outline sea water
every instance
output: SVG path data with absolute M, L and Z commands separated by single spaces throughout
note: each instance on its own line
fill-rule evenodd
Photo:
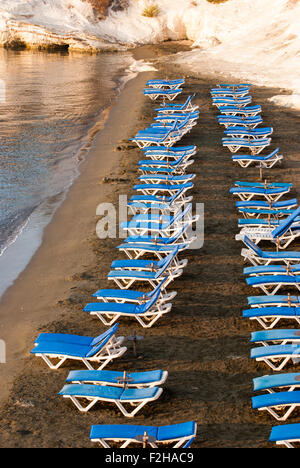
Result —
M 79 173 L 81 160 L 89 155 L 87 150 L 96 131 L 102 113 L 115 99 L 119 91 L 121 81 L 128 77 L 127 68 L 133 63 L 129 53 L 88 55 L 65 53 L 53 53 L 22 51 L 17 52 L 0 50 L 0 296 L 26 266 L 41 242 L 44 229 L 51 219 L 56 209 L 65 197 L 68 189 Z

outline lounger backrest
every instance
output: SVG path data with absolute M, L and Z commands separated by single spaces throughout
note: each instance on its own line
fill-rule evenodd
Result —
M 182 110 L 186 108 L 189 104 L 192 98 L 191 94 L 190 97 L 189 95 L 185 102 L 180 108 Z
M 160 295 L 160 290 L 158 290 L 146 303 L 138 305 L 136 308 L 136 312 L 141 313 L 143 313 L 147 311 L 155 304 L 158 299 Z
M 101 342 L 109 335 L 112 334 L 114 334 L 118 329 L 119 324 L 117 322 L 114 326 L 107 330 L 105 332 L 98 336 L 94 338 L 90 345 L 91 345 L 91 347 L 98 345 Z
M 158 271 L 156 275 L 156 277 L 160 277 L 168 267 L 171 263 L 177 254 L 179 250 L 179 247 L 177 247 L 173 250 L 165 257 L 163 266 Z
M 275 228 L 272 232 L 273 239 L 281 236 L 290 228 L 296 217 L 300 215 L 300 205 L 290 216 L 280 223 L 278 227 Z
M 171 224 L 177 222 L 181 221 L 179 220 L 184 220 L 185 216 L 190 212 L 192 208 L 192 204 L 190 202 L 182 212 L 181 208 L 173 218 L 172 223 L 169 224 Z
M 169 204 L 169 205 L 173 205 L 171 204 L 183 193 L 184 189 L 185 188 L 181 188 L 178 192 L 174 192 L 176 193 L 171 197 Z
M 257 255 L 261 257 L 262 255 L 262 250 L 253 242 L 246 236 L 245 235 L 243 239 L 244 244 L 257 254 Z
M 167 244 L 172 244 L 176 242 L 183 234 L 187 229 L 188 227 L 188 225 L 184 225 L 180 231 L 176 234 L 168 239 L 166 243 Z
M 99 353 L 111 338 L 114 333 L 109 333 L 108 336 L 97 345 L 92 347 L 88 353 L 87 352 L 86 357 L 92 357 Z

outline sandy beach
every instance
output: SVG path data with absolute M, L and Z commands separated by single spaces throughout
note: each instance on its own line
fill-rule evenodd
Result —
M 96 136 L 85 162 L 80 167 L 81 175 L 72 186 L 64 202 L 45 231 L 43 242 L 26 269 L 4 295 L 0 303 L 0 336 L 7 344 L 7 364 L 0 364 L 1 389 L 0 394 L 0 447 L 90 447 L 89 434 L 91 424 L 130 424 L 112 404 L 98 405 L 88 414 L 80 414 L 72 404 L 56 395 L 64 383 L 68 371 L 80 367 L 69 363 L 56 371 L 49 370 L 43 361 L 29 355 L 34 340 L 40 332 L 60 332 L 95 336 L 105 329 L 98 320 L 90 317 L 81 310 L 91 299 L 91 294 L 101 287 L 113 287 L 106 278 L 111 262 L 122 257 L 115 248 L 121 242 L 117 239 L 99 240 L 96 235 L 96 207 L 102 202 L 118 203 L 118 195 L 130 195 L 138 174 L 137 164 L 142 152 L 128 141 L 139 129 L 145 128 L 152 122 L 156 105 L 141 94 L 145 82 L 152 77 L 185 77 L 184 92 L 179 101 L 196 92 L 195 102 L 201 107 L 198 124 L 179 144 L 197 144 L 198 152 L 190 172 L 196 173 L 193 191 L 194 202 L 205 203 L 205 241 L 202 249 L 185 251 L 181 256 L 189 261 L 182 277 L 170 285 L 169 290 L 177 290 L 172 311 L 149 329 L 141 329 L 134 320 L 120 319 L 119 334 L 126 337 L 135 331 L 144 338 L 138 345 L 138 359 L 133 356 L 132 342 L 126 341 L 127 353 L 107 368 L 115 370 L 140 370 L 165 369 L 170 373 L 162 396 L 158 401 L 146 406 L 134 419 L 134 424 L 159 425 L 195 420 L 198 425 L 198 434 L 192 448 L 245 448 L 274 447 L 267 442 L 275 419 L 251 409 L 252 378 L 268 373 L 267 367 L 250 361 L 250 333 L 258 328 L 242 318 L 242 310 L 247 307 L 247 295 L 255 295 L 244 283 L 241 245 L 233 239 L 238 230 L 235 200 L 228 192 L 235 180 L 258 180 L 258 168 L 243 169 L 232 163 L 230 151 L 220 146 L 223 130 L 216 121 L 217 109 L 211 105 L 209 89 L 220 81 L 219 77 L 194 76 L 188 71 L 160 59 L 177 48 L 170 42 L 158 47 L 142 47 L 134 52 L 136 58 L 154 59 L 158 72 L 141 73 L 126 84 L 115 104 L 109 110 L 102 130 Z M 268 99 L 280 90 L 252 86 L 253 103 L 262 105 L 264 124 L 273 127 L 272 150 L 279 146 L 284 157 L 283 164 L 263 173 L 269 181 L 294 183 L 293 196 L 299 195 L 300 186 L 298 149 L 300 144 L 299 126 L 300 116 L 295 112 L 273 105 Z M 293 249 L 299 249 L 299 243 L 293 242 Z M 292 417 L 289 422 L 298 421 Z

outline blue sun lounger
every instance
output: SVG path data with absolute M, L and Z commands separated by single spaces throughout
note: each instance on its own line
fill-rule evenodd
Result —
M 121 223 L 120 227 L 128 232 L 132 236 L 156 235 L 160 237 L 169 237 L 176 236 L 180 231 L 181 233 L 183 227 L 187 228 L 199 219 L 199 215 L 192 216 L 192 204 L 187 204 L 183 210 L 178 210 L 173 216 L 160 214 L 143 214 L 135 215 L 130 222 Z
M 246 217 L 238 219 L 238 227 L 249 229 L 254 227 L 257 228 L 274 228 L 278 226 L 282 220 L 274 210 L 264 210 L 266 212 L 262 213 L 258 213 L 259 215 L 263 214 L 267 214 L 269 216 L 263 218 L 259 217 L 253 218 Z M 295 223 L 299 223 L 300 219 L 299 216 L 295 221 Z M 245 210 L 244 213 L 249 213 L 249 211 Z M 278 214 L 283 215 L 283 211 Z M 258 211 L 263 211 L 263 210 L 255 210 Z
M 172 146 L 174 143 L 181 139 L 184 134 L 185 121 L 178 125 L 176 120 L 173 126 L 165 129 L 165 131 L 152 130 L 152 132 L 148 131 L 141 131 L 136 135 L 132 138 L 129 139 L 129 141 L 133 141 L 137 144 L 139 148 L 144 148 L 148 147 L 152 145 L 156 145 L 158 146 L 162 145 L 166 147 Z M 180 129 L 178 128 L 180 125 Z
M 294 211 L 290 209 L 286 210 L 286 209 L 277 210 L 275 209 L 271 209 L 243 208 L 239 208 L 239 212 L 243 213 L 244 221 L 240 224 L 247 224 L 249 221 L 249 224 L 267 224 L 270 220 L 270 224 L 274 226 L 278 224 L 280 219 L 289 216 Z M 261 215 L 265 215 L 264 219 Z
M 262 109 L 260 105 L 243 107 L 239 107 L 238 105 L 225 105 L 223 106 L 219 106 L 219 111 L 220 113 L 228 116 L 230 115 L 234 116 L 239 115 L 251 117 L 254 117 L 260 113 L 261 113 Z
M 133 189 L 138 192 L 142 192 L 142 194 L 147 195 L 153 196 L 161 194 L 162 195 L 166 192 L 167 196 L 171 196 L 175 193 L 181 191 L 183 188 L 184 192 L 194 187 L 193 183 L 191 182 L 185 182 L 187 183 L 177 184 L 149 184 L 151 183 L 140 184 L 134 185 Z
M 116 282 L 116 283 L 120 289 L 127 289 L 133 284 L 137 281 L 148 282 L 154 288 L 161 283 L 162 279 L 167 278 L 164 287 L 166 288 L 168 284 L 183 273 L 182 269 L 171 270 L 169 267 L 173 262 L 179 250 L 179 246 L 176 246 L 174 250 L 173 248 L 168 255 L 162 260 L 157 269 L 153 269 L 153 271 L 133 271 L 129 269 L 111 270 L 108 274 L 107 278 Z
M 263 215 L 265 210 L 270 210 L 277 211 L 279 216 L 281 212 L 284 214 L 292 214 L 290 213 L 286 213 L 286 210 L 291 210 L 297 206 L 298 202 L 296 198 L 286 200 L 280 200 L 276 202 L 272 202 L 256 200 L 245 200 L 236 202 L 236 207 L 241 211 L 249 210 L 251 209 L 257 211 L 253 211 L 253 214 L 259 215 L 261 210 Z
M 273 132 L 273 128 L 271 127 L 261 127 L 253 129 L 248 129 L 243 126 L 232 126 L 224 130 L 224 135 L 227 136 L 235 138 L 250 138 L 252 139 L 265 138 L 272 134 Z
M 270 393 L 265 394 L 252 397 L 252 403 L 253 409 L 258 409 L 260 412 L 265 410 L 271 414 L 277 421 L 285 421 L 300 404 L 300 391 L 296 390 L 291 392 L 289 391 Z
M 157 127 L 157 124 L 166 126 L 170 125 L 176 120 L 179 122 L 188 119 L 188 122 L 194 123 L 199 117 L 199 111 L 195 111 L 195 112 L 178 113 L 166 114 L 162 112 L 157 114 L 157 115 L 154 119 L 155 123 L 151 124 L 151 128 L 153 128 Z
M 287 187 L 279 187 L 269 188 L 265 189 L 264 187 L 249 187 L 233 186 L 229 191 L 230 194 L 236 195 L 243 201 L 249 202 L 254 197 L 261 197 L 265 198 L 268 203 L 269 201 L 269 207 L 271 208 L 273 204 L 279 200 L 282 196 L 290 191 L 290 187 L 286 186 Z
M 223 88 L 238 89 L 242 87 L 249 87 L 249 88 L 253 85 L 249 83 L 236 83 L 232 84 L 222 83 L 217 85 L 219 88 Z
M 168 213 L 172 211 L 176 212 L 180 209 L 183 209 L 186 204 L 192 201 L 193 197 L 192 196 L 186 197 L 185 194 L 190 188 L 190 186 L 185 184 L 180 184 L 179 188 L 175 188 L 169 195 L 159 194 L 154 195 L 142 194 L 137 194 L 132 196 L 128 202 L 128 206 L 131 210 L 134 215 L 137 211 L 141 213 L 146 213 L 150 210 L 160 210 Z
M 151 100 L 155 100 L 159 97 L 167 98 L 167 99 L 171 101 L 175 99 L 183 90 L 180 88 L 176 87 L 176 88 L 167 89 L 155 88 L 144 88 L 143 93 L 145 96 L 149 96 Z
M 238 235 L 236 235 L 236 240 L 242 240 L 246 236 L 257 244 L 262 240 L 267 240 L 276 243 L 277 248 L 284 249 L 293 241 L 300 235 L 300 226 L 299 221 L 300 211 L 300 207 L 298 207 L 286 218 L 280 221 L 280 222 L 275 228 L 262 226 L 256 227 L 243 227 Z
M 251 151 L 252 154 L 255 155 L 259 154 L 262 150 L 271 144 L 271 138 L 261 138 L 253 139 L 247 138 L 223 137 L 222 142 L 223 146 L 226 147 L 233 153 L 237 152 L 241 148 L 246 148 Z
M 286 306 L 279 307 L 275 306 L 268 306 L 266 307 L 256 307 L 244 310 L 243 311 L 243 317 L 252 320 L 256 320 L 265 330 L 269 330 L 273 328 L 281 320 L 294 320 L 298 324 L 300 324 L 300 307 Z
M 125 242 L 117 247 L 120 251 L 122 251 L 130 258 L 138 259 L 139 258 L 146 254 L 151 254 L 156 255 L 158 259 L 161 259 L 168 255 L 176 249 L 178 248 L 180 252 L 190 247 L 190 246 L 196 239 L 196 235 L 190 238 L 184 239 L 182 235 L 178 235 L 171 238 L 156 238 L 149 236 L 141 236 L 136 238 L 134 243 L 134 238 L 129 238 L 125 239 L 129 242 Z
M 77 335 L 61 333 L 41 333 L 37 338 L 34 343 L 36 345 L 40 343 L 54 342 L 55 343 L 59 342 L 61 343 L 78 345 L 87 346 L 93 347 L 99 344 L 110 335 L 111 340 L 114 346 L 120 346 L 124 340 L 124 337 L 116 337 L 115 334 L 118 329 L 118 324 L 116 324 L 101 334 L 95 337 Z
M 213 97 L 222 97 L 226 96 L 233 97 L 242 97 L 246 96 L 249 92 L 250 88 L 248 87 L 241 87 L 237 89 L 227 88 L 223 87 L 225 88 L 212 88 L 210 92 L 212 98 Z
M 289 264 L 290 263 L 298 263 L 300 260 L 300 252 L 296 251 L 287 251 L 283 252 L 271 251 L 264 251 L 250 239 L 246 236 L 243 236 L 241 239 L 248 249 L 242 249 L 241 254 L 244 259 L 247 260 L 254 265 L 258 265 L 262 264 L 267 265 L 277 262 Z
M 155 109 L 157 111 L 161 113 L 165 113 L 184 112 L 193 112 L 199 109 L 199 106 L 195 105 L 192 104 L 192 100 L 195 96 L 195 94 L 193 95 L 188 96 L 185 102 L 181 104 L 169 103 L 166 105 L 162 104 L 160 107 Z
M 172 176 L 185 174 L 186 168 L 194 163 L 194 160 L 190 159 L 190 155 L 186 156 L 184 155 L 177 160 L 172 161 L 158 160 L 159 161 L 151 160 L 143 160 L 139 161 L 139 169 L 144 175 L 149 174 L 168 174 Z
M 102 369 L 111 361 L 116 358 L 120 357 L 126 352 L 127 348 L 125 347 L 120 347 L 119 343 L 115 344 L 113 337 L 119 325 L 117 324 L 109 330 L 106 337 L 99 342 L 99 337 L 97 337 L 95 341 L 90 342 L 90 344 L 83 344 L 82 340 L 78 339 L 76 344 L 76 339 L 68 335 L 64 337 L 61 335 L 53 341 L 44 338 L 37 342 L 35 347 L 31 350 L 31 354 L 42 358 L 51 369 L 57 369 L 67 360 L 75 360 L 83 363 L 88 369 L 93 370 L 95 365 L 99 366 L 97 370 Z
M 142 304 L 123 303 L 121 304 L 114 302 L 110 303 L 106 302 L 100 302 L 90 303 L 85 306 L 84 311 L 89 313 L 92 316 L 98 317 L 106 326 L 110 326 L 118 320 L 122 316 L 132 317 L 136 319 L 140 325 L 145 328 L 149 328 L 162 316 L 170 311 L 172 307 L 172 303 L 164 304 L 158 303 L 158 299 L 160 295 L 160 291 L 156 291 L 158 292 L 147 301 Z
M 238 163 L 241 167 L 247 168 L 248 167 L 253 163 L 258 163 L 260 164 L 262 168 L 271 168 L 277 163 L 281 163 L 283 159 L 283 155 L 279 155 L 279 148 L 276 148 L 276 149 L 267 155 L 233 155 L 232 158 L 233 161 Z
M 188 113 L 183 116 L 175 117 L 177 118 L 166 117 L 162 116 L 161 118 L 157 117 L 155 122 L 153 123 L 146 129 L 139 131 L 137 135 L 145 135 L 149 133 L 157 133 L 155 132 L 162 133 L 167 130 L 172 128 L 175 121 L 177 122 L 176 130 L 180 130 L 184 134 L 190 131 L 197 123 L 198 115 L 193 113 Z
M 138 136 L 156 136 L 166 134 L 170 129 L 175 130 L 181 131 L 184 135 L 184 133 L 190 126 L 191 120 L 189 117 L 190 114 L 188 114 L 183 118 L 185 119 L 178 118 L 174 119 L 172 124 L 153 123 L 148 127 L 144 129 L 138 131 L 134 138 Z
M 157 387 L 137 389 L 138 388 L 126 388 L 105 386 L 84 384 L 66 384 L 59 393 L 60 396 L 70 399 L 81 412 L 88 412 L 97 402 L 111 402 L 115 404 L 125 417 L 133 417 L 148 403 L 157 400 L 163 392 L 162 388 Z M 135 408 L 130 412 L 124 407 L 128 405 Z M 84 407 L 81 401 L 82 399 L 88 402 Z
M 265 294 L 270 295 L 276 294 L 282 287 L 290 287 L 297 288 L 298 291 L 300 291 L 300 275 L 262 275 L 264 276 L 250 277 L 246 279 L 247 285 L 254 287 L 260 287 Z
M 142 304 L 151 299 L 158 291 L 159 293 L 157 302 L 162 304 L 170 301 L 177 295 L 176 291 L 166 293 L 164 289 L 164 285 L 167 278 L 165 278 L 156 288 L 146 292 L 131 290 L 109 289 L 101 289 L 95 292 L 92 296 L 104 302 L 113 301 L 120 303 L 131 303 Z
M 254 391 L 267 391 L 270 393 L 274 393 L 283 389 L 289 391 L 300 390 L 300 373 L 284 373 L 278 374 L 266 375 L 253 379 L 253 387 Z
M 195 178 L 195 174 L 189 173 L 191 174 L 177 175 L 156 175 L 158 174 L 152 175 L 150 174 L 138 176 L 138 180 L 144 183 L 151 183 L 149 184 L 166 182 L 170 184 L 184 184 L 191 181 Z
M 262 346 L 251 349 L 251 359 L 254 359 L 258 362 L 263 362 L 269 366 L 272 370 L 276 371 L 280 371 L 286 366 L 289 361 L 291 361 L 295 363 L 299 363 L 300 357 L 300 346 L 293 344 L 286 345 L 280 345 Z
M 163 80 L 165 79 L 155 79 L 149 80 L 146 82 L 146 86 L 157 88 L 164 88 L 164 87 L 176 89 L 177 88 L 186 82 L 185 81 L 182 77 L 181 79 Z
M 151 388 L 165 383 L 168 376 L 168 371 L 158 370 L 139 372 L 126 372 L 102 370 L 103 371 L 83 370 L 79 370 L 77 371 L 72 371 L 67 375 L 66 383 L 81 384 L 88 384 L 109 386 L 124 387 L 124 379 L 126 382 L 126 388 Z
M 187 146 L 172 146 L 171 148 L 163 146 L 154 146 L 150 147 L 142 148 L 142 150 L 147 158 L 150 158 L 156 160 L 161 160 L 173 158 L 177 160 L 183 155 L 188 156 L 186 155 L 192 156 L 196 154 L 197 148 L 195 145 L 189 145 Z
M 235 186 L 239 187 L 250 188 L 256 188 L 273 189 L 277 188 L 286 189 L 291 189 L 293 186 L 293 184 L 284 182 L 285 183 L 268 182 L 267 184 L 267 181 L 262 182 L 252 181 L 251 182 L 247 181 L 235 181 Z
M 244 275 L 255 276 L 255 277 L 259 276 L 272 275 L 296 275 L 300 274 L 300 265 L 298 264 L 288 265 L 284 264 L 284 265 L 273 264 L 271 265 L 258 265 L 247 267 L 243 270 Z
M 218 107 L 219 108 L 227 105 L 232 105 L 240 107 L 243 107 L 252 102 L 252 98 L 249 94 L 248 96 L 240 97 L 212 97 L 212 104 Z
M 275 306 L 279 307 L 283 306 L 287 306 L 292 307 L 290 306 L 300 307 L 300 296 L 298 296 L 287 294 L 289 295 L 278 295 L 268 296 L 264 295 L 262 296 L 252 296 L 248 297 L 248 304 L 252 307 L 262 307 Z
M 90 441 L 98 443 L 104 448 L 111 448 L 110 443 L 121 443 L 120 448 L 125 448 L 132 444 L 143 444 L 142 437 L 145 433 L 151 438 L 148 443 L 149 446 L 153 448 L 169 446 L 169 448 L 188 448 L 196 437 L 197 428 L 197 424 L 193 421 L 176 424 L 156 427 L 152 426 L 118 425 L 100 425 L 92 426 L 90 434 Z
M 277 426 L 273 427 L 269 439 L 270 442 L 274 442 L 278 445 L 283 445 L 288 448 L 296 448 L 296 444 L 300 442 L 300 424 L 290 424 Z
M 253 117 L 236 116 L 229 115 L 229 116 L 224 115 L 220 114 L 222 115 L 217 116 L 218 123 L 225 126 L 225 128 L 238 125 L 240 126 L 244 126 L 250 129 L 253 129 L 257 127 L 257 125 L 261 124 L 263 121 L 262 117 L 258 115 Z
M 300 344 L 300 329 L 273 329 L 271 330 L 267 330 L 252 332 L 250 342 L 255 343 L 261 344 L 265 346 L 269 346 L 271 344 L 280 344 L 282 345 L 294 343 L 295 344 Z M 276 307 L 277 308 L 280 315 L 280 307 Z

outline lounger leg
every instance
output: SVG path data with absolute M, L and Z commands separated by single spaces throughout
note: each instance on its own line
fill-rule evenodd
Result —
M 287 410 L 283 416 L 278 415 L 278 413 L 276 413 L 276 411 L 271 408 L 266 407 L 265 409 L 277 420 L 280 421 L 285 421 L 290 415 L 293 411 L 295 409 L 296 405 L 291 405 L 288 410 Z M 279 406 L 278 409 L 280 409 Z
M 152 320 L 148 323 L 144 322 L 139 316 L 135 316 L 136 320 L 141 324 L 143 328 L 149 328 L 164 314 L 160 313 L 157 313 Z
M 103 315 L 99 312 L 97 312 L 90 315 L 96 315 L 104 325 L 109 326 L 110 326 L 117 321 L 121 314 L 119 314 L 113 315 L 110 321 L 107 321 Z M 108 317 L 110 316 L 108 314 L 104 314 Z
M 51 360 L 46 355 L 42 354 L 41 355 L 40 355 L 42 358 L 44 360 L 51 369 L 56 370 L 67 360 L 67 357 L 61 358 L 59 362 L 57 364 L 53 364 Z
M 148 402 L 148 400 L 143 401 L 139 404 L 137 405 L 133 411 L 129 413 L 119 401 L 115 400 L 114 402 L 125 417 L 134 417 L 137 413 L 137 412 L 141 410 L 143 406 L 145 406 Z
M 78 397 L 72 396 L 65 396 L 65 398 L 70 398 L 70 399 L 81 412 L 87 412 L 97 403 L 98 399 L 96 398 L 92 399 L 89 404 L 85 407 L 83 407 L 77 398 Z
M 272 361 L 270 359 L 266 358 L 262 359 L 272 370 L 277 371 L 281 371 L 290 359 L 290 356 L 284 358 L 280 365 L 278 366 L 274 365 Z

